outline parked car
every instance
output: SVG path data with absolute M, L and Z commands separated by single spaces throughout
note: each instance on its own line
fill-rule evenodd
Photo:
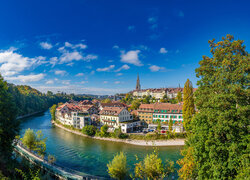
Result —
M 164 134 L 166 133 L 166 130 L 161 130 L 161 133 Z

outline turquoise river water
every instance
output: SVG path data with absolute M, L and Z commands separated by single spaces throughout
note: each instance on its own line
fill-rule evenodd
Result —
M 56 158 L 56 163 L 61 166 L 92 175 L 104 177 L 109 177 L 107 171 L 107 163 L 112 160 L 115 154 L 121 151 L 125 153 L 127 157 L 127 161 L 130 169 L 133 169 L 134 165 L 137 161 L 136 161 L 135 155 L 137 155 L 140 161 L 149 153 L 153 151 L 153 147 L 147 147 L 131 145 L 123 143 L 97 140 L 76 135 L 61 129 L 57 127 L 53 127 L 50 121 L 51 117 L 49 111 L 25 119 L 21 125 L 21 135 L 22 137 L 26 129 L 30 128 L 36 131 L 41 129 L 45 137 L 47 137 L 47 143 L 46 141 L 47 148 L 46 152 L 55 156 Z M 174 147 L 159 147 L 159 154 L 162 159 L 167 159 L 171 160 L 175 162 L 181 157 L 180 152 L 182 148 L 181 146 L 176 146 Z M 175 179 L 177 178 L 176 172 Z

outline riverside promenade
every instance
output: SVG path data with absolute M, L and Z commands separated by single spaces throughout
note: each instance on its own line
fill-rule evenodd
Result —
M 30 151 L 26 148 L 23 146 L 21 142 L 18 142 L 16 146 L 15 147 L 15 151 L 28 160 L 33 163 L 39 166 L 50 174 L 60 179 L 82 180 L 104 180 L 105 178 L 94 176 L 82 173 L 68 168 L 62 167 L 61 167 L 55 163 L 51 164 L 45 159 L 43 159 L 35 153 Z
M 88 136 L 84 134 L 81 133 L 81 132 L 69 129 L 60 124 L 58 124 L 54 121 L 52 121 L 52 124 L 56 125 L 55 126 L 65 130 L 72 133 L 82 136 L 95 139 L 108 141 L 119 142 L 135 145 L 140 146 L 184 146 L 185 144 L 185 139 L 178 139 L 160 140 L 139 140 L 123 139 L 109 138 L 99 137 L 93 136 L 95 137 Z

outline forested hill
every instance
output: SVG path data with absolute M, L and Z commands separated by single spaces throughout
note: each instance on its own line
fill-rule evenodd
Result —
M 56 104 L 60 102 L 65 102 L 71 100 L 75 100 L 77 101 L 87 99 L 91 99 L 91 97 L 86 96 L 82 95 L 78 95 L 62 93 L 58 93 L 54 94 L 50 91 L 46 93 L 42 93 L 36 89 L 26 85 L 20 85 L 8 84 L 8 90 L 12 95 L 17 108 L 17 116 L 21 116 L 26 115 L 37 112 L 42 111 L 47 109 L 54 104 Z

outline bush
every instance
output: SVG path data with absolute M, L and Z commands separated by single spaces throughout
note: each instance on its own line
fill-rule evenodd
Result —
M 110 135 L 108 131 L 107 133 L 108 129 L 108 125 L 103 125 L 100 130 L 100 136 L 103 137 L 108 137 Z
M 111 135 L 113 138 L 117 138 L 122 139 L 128 138 L 128 135 L 123 133 L 122 132 L 120 127 L 116 129 L 115 128 L 114 133 L 111 133 Z
M 96 127 L 92 125 L 87 125 L 88 126 L 84 126 L 82 129 L 82 133 L 89 136 L 94 136 L 96 133 Z

